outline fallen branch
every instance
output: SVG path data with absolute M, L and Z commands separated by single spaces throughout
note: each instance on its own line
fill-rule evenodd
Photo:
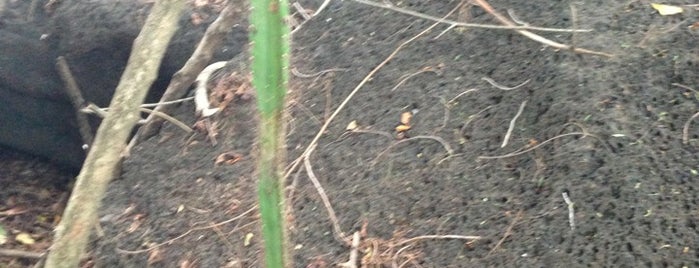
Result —
M 85 148 L 89 148 L 91 146 L 94 139 L 93 131 L 86 115 L 79 111 L 84 107 L 86 103 L 77 84 L 66 60 L 62 55 L 57 58 L 56 66 L 59 74 L 65 85 L 64 89 L 72 104 L 76 112 L 76 116 L 79 132 L 82 138 Z
M 123 160 L 122 153 L 135 125 L 140 118 L 139 106 L 145 100 L 148 90 L 156 79 L 158 70 L 171 39 L 178 27 L 178 22 L 185 5 L 185 0 L 161 0 L 154 4 L 140 32 L 134 41 L 129 59 L 116 89 L 110 105 L 113 109 L 98 128 L 92 147 L 86 158 L 81 170 L 76 179 L 74 187 L 60 223 L 56 226 L 54 240 L 46 260 L 46 268 L 67 267 L 78 267 L 98 217 L 98 212 L 109 183 L 118 173 L 117 169 Z

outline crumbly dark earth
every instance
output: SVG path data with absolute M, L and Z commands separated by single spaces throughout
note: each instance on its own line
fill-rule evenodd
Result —
M 344 233 L 361 232 L 359 261 L 368 267 L 699 267 L 699 120 L 688 121 L 699 109 L 699 29 L 690 26 L 699 21 L 695 7 L 686 7 L 683 15 L 661 16 L 644 1 L 492 1 L 493 7 L 505 14 L 507 9 L 527 24 L 547 27 L 593 29 L 581 34 L 538 32 L 553 40 L 615 55 L 611 58 L 555 50 L 508 30 L 456 28 L 447 31 L 448 25 L 439 25 L 403 48 L 353 96 L 330 124 L 310 158 L 313 172 L 326 192 Z M 189 135 L 168 124 L 159 135 L 138 146 L 124 164 L 122 176 L 111 184 L 100 219 L 101 237 L 96 237 L 87 254 L 94 267 L 262 267 L 255 199 L 255 101 L 237 99 L 208 123 L 216 126 L 215 142 L 204 133 Z M 367 74 L 407 40 L 431 26 L 433 22 L 349 1 L 333 1 L 321 14 L 302 26 L 293 36 L 291 91 L 289 95 L 288 162 L 300 156 L 323 124 Z M 288 217 L 295 267 L 333 267 L 349 260 L 350 246 L 335 238 L 329 215 L 303 164 L 288 177 L 291 209 Z M 395 5 L 441 18 L 460 1 L 396 1 Z M 477 23 L 498 23 L 480 8 L 467 5 L 449 18 Z M 415 112 L 401 140 L 395 131 L 403 112 Z M 191 104 L 181 106 L 175 116 L 189 124 L 195 124 Z M 525 84 L 513 90 L 497 89 L 483 78 L 508 87 Z M 302 7 L 316 9 L 320 1 L 299 1 Z M 1 224 L 11 226 L 16 217 L 0 216 Z M 453 239 L 446 235 L 479 236 L 478 240 Z M 8 209 L 7 194 L 3 192 L 0 211 Z M 572 219 L 563 193 L 574 203 Z M 31 264 L 1 257 L 2 263 Z M 346 127 L 355 120 L 358 128 L 351 132 Z M 517 117 L 507 140 L 509 125 Z M 672 4 L 694 4 L 690 0 Z

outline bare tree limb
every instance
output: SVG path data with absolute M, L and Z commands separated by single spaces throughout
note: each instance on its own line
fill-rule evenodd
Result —
M 76 117 L 80 133 L 83 139 L 83 143 L 89 147 L 92 143 L 94 139 L 92 127 L 90 125 L 87 116 L 83 113 L 79 111 L 86 105 L 86 103 L 68 65 L 66 60 L 63 56 L 57 57 L 57 69 L 65 85 L 65 90 L 76 112 Z
M 131 54 L 110 106 L 111 110 L 98 129 L 93 145 L 77 178 L 74 188 L 63 215 L 62 220 L 56 228 L 54 241 L 46 261 L 46 268 L 79 267 L 79 263 L 97 219 L 97 213 L 108 184 L 114 176 L 122 158 L 122 154 L 129 136 L 140 117 L 139 107 L 143 102 L 150 87 L 157 77 L 157 73 L 169 43 L 177 28 L 179 19 L 184 8 L 185 0 L 159 0 L 154 5 L 141 32 L 135 40 Z

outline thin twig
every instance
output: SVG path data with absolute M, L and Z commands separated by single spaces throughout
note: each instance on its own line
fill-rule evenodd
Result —
M 571 14 L 572 28 L 575 29 L 577 28 L 577 12 L 573 3 L 570 3 L 569 6 Z M 577 42 L 577 36 L 576 32 L 573 32 L 571 35 L 571 47 L 573 50 L 576 46 Z
M 466 94 L 477 91 L 479 89 L 475 88 L 471 88 L 473 89 L 469 89 L 463 92 L 462 92 L 447 102 L 447 104 L 453 104 L 457 99 Z
M 509 126 L 505 136 L 502 143 L 501 148 L 503 148 L 507 145 L 512 133 L 515 126 L 516 121 L 523 111 L 523 110 L 527 103 L 527 101 L 526 100 L 521 103 L 521 104 L 516 114 L 512 119 L 509 124 Z
M 383 131 L 374 130 L 368 129 L 354 129 L 356 130 L 352 130 L 348 133 L 364 133 L 375 134 L 383 136 L 389 139 L 389 140 L 393 140 L 394 138 L 390 133 Z
M 525 29 L 514 29 L 519 33 L 524 36 L 548 46 L 563 50 L 569 50 L 578 53 L 597 55 L 602 56 L 609 57 L 613 57 L 613 55 L 607 53 L 594 51 L 580 48 L 576 48 L 550 40 Z M 487 12 L 495 17 L 499 21 L 503 24 L 508 26 L 517 27 L 515 23 L 511 21 L 507 18 L 496 11 L 484 0 L 472 0 L 475 2 L 482 8 Z M 357 1 L 364 1 L 362 0 L 354 0 Z
M 350 69 L 344 68 L 334 68 L 321 71 L 312 74 L 308 74 L 302 73 L 295 67 L 294 67 L 289 71 L 295 76 L 302 78 L 313 78 L 322 75 L 326 73 L 342 71 L 347 71 Z
M 683 130 L 683 135 L 682 137 L 684 145 L 689 143 L 689 130 L 691 122 L 696 118 L 699 117 L 699 112 L 696 113 L 688 119 L 684 125 Z
M 532 79 L 528 79 L 520 84 L 513 87 L 507 87 L 500 84 L 496 82 L 492 79 L 488 77 L 482 77 L 481 79 L 487 82 L 493 86 L 499 89 L 506 91 L 514 90 L 519 88 L 527 84 Z
M 430 66 L 427 67 L 421 69 L 421 70 L 411 74 L 405 75 L 400 78 L 401 79 L 391 90 L 391 91 L 395 91 L 397 88 L 403 84 L 409 79 L 413 77 L 422 73 L 431 72 L 438 75 L 440 74 L 436 71 Z
M 358 253 L 360 242 L 360 234 L 358 231 L 353 234 L 351 246 L 349 259 L 347 262 L 343 263 L 337 264 L 337 266 L 348 268 L 357 268 Z
M 444 113 L 443 117 L 442 124 L 439 128 L 435 129 L 432 133 L 435 134 L 447 127 L 448 122 L 450 117 L 450 107 L 447 102 L 444 98 L 440 96 L 439 98 L 440 100 L 441 105 L 442 104 Z
M 377 163 L 378 159 L 379 159 L 391 149 L 399 144 L 410 141 L 421 139 L 427 139 L 436 141 L 440 143 L 446 151 L 448 156 L 447 157 L 453 155 L 453 150 L 449 144 L 445 140 L 438 136 L 433 136 L 421 135 L 423 136 L 418 136 L 412 137 L 398 141 L 390 145 L 378 155 L 377 156 L 374 160 L 374 164 Z
M 553 28 L 525 26 L 508 25 L 504 26 L 500 25 L 494 25 L 482 24 L 468 23 L 455 21 L 443 18 L 439 18 L 410 10 L 398 7 L 389 4 L 366 0 L 354 0 L 352 1 L 371 6 L 390 10 L 412 16 L 440 23 L 452 25 L 459 27 L 481 28 L 490 29 L 520 30 L 530 30 L 550 32 L 571 32 L 575 31 L 580 32 L 590 32 L 593 30 L 586 30 L 582 29 L 576 30 Z
M 514 11 L 511 9 L 507 9 L 507 13 L 513 21 L 517 24 L 524 26 L 528 26 L 529 24 L 525 22 L 520 19 L 519 18 L 519 17 L 515 15 Z
M 302 28 L 302 26 L 313 18 L 320 14 L 328 5 L 330 2 L 330 0 L 325 0 L 319 7 L 310 17 L 306 19 L 301 23 L 297 25 L 295 25 L 295 28 L 289 33 L 292 35 L 300 29 Z M 306 18 L 305 15 L 304 18 Z
M 144 112 L 154 115 L 167 121 L 180 128 L 186 132 L 189 133 L 193 131 L 192 128 L 191 128 L 182 122 L 171 116 L 165 113 L 155 110 L 153 110 L 145 108 L 140 108 L 141 111 Z
M 193 131 L 190 127 L 185 124 L 177 119 L 167 114 L 157 111 L 141 107 L 140 106 L 140 111 L 151 114 L 169 122 L 185 131 L 185 132 L 189 133 Z M 101 118 L 105 118 L 109 108 L 101 108 L 90 102 L 86 107 L 80 110 L 83 113 L 87 113 L 94 114 Z M 139 122 L 140 124 L 144 123 L 143 120 Z
M 154 103 L 148 103 L 140 105 L 141 108 L 149 108 L 156 107 L 160 105 L 169 105 L 181 103 L 193 100 L 195 98 L 193 97 L 185 97 L 187 98 L 183 98 L 171 101 Z
M 330 0 L 325 0 L 318 9 L 313 15 L 313 17 L 317 16 L 319 14 L 327 7 L 330 2 Z
M 536 149 L 556 139 L 568 136 L 581 135 L 584 137 L 588 136 L 592 136 L 590 134 L 583 132 L 573 132 L 571 133 L 570 133 L 558 135 L 552 138 L 538 144 L 537 145 L 522 151 L 518 151 L 498 156 L 479 156 L 478 159 L 498 159 L 511 157 L 520 155 Z
M 308 156 L 303 158 L 304 164 L 305 169 L 309 178 L 316 189 L 329 215 L 333 228 L 334 233 L 338 241 L 347 242 L 346 240 L 345 233 L 341 229 L 339 222 L 333 209 L 329 199 L 322 186 L 315 175 Z
M 453 235 L 422 235 L 424 236 L 419 236 L 404 240 L 396 243 L 394 246 L 397 246 L 406 244 L 411 243 L 422 240 L 445 240 L 449 239 L 464 240 L 478 240 L 482 238 L 481 236 L 475 236 Z
M 695 93 L 695 94 L 699 94 L 699 92 L 696 90 L 688 86 L 677 83 L 672 83 L 671 85 L 679 87 L 684 89 L 689 90 Z
M 507 228 L 501 239 L 497 242 L 495 246 L 490 250 L 486 256 L 486 257 L 489 256 L 497 250 L 504 242 L 508 237 L 512 235 L 512 231 L 514 227 L 518 221 L 522 216 L 523 212 L 520 210 L 515 217 L 512 222 Z
M 40 259 L 44 257 L 46 253 L 40 253 L 27 251 L 10 249 L 0 249 L 0 256 L 5 257 L 21 258 L 30 259 Z
M 292 5 L 296 10 L 304 19 L 304 20 L 308 20 L 312 18 L 312 17 L 298 2 L 294 2 Z

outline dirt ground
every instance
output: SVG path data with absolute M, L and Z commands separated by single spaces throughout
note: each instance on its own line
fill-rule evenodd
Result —
M 309 163 L 333 206 L 341 232 L 361 234 L 358 261 L 366 267 L 699 267 L 699 120 L 688 121 L 699 109 L 699 27 L 696 7 L 687 6 L 681 15 L 661 16 L 645 1 L 598 1 L 494 0 L 489 2 L 504 14 L 507 10 L 520 21 L 542 27 L 593 29 L 585 33 L 537 32 L 553 40 L 615 55 L 610 57 L 570 53 L 544 46 L 510 30 L 452 28 L 440 24 L 405 46 L 352 97 L 323 133 Z M 188 135 L 168 124 L 159 135 L 138 146 L 124 164 L 123 175 L 111 184 L 100 220 L 100 234 L 89 251 L 87 265 L 98 267 L 262 267 L 255 199 L 255 101 L 238 99 L 208 123 L 216 127 L 215 139 L 203 134 Z M 293 36 L 293 63 L 289 101 L 288 162 L 300 156 L 323 124 L 366 76 L 401 44 L 435 23 L 352 1 L 333 1 L 320 15 L 307 22 Z M 331 219 L 303 164 L 289 176 L 291 239 L 296 267 L 334 267 L 350 259 L 351 246 L 335 236 Z M 395 1 L 396 6 L 442 18 L 460 1 Z M 475 23 L 498 24 L 479 7 L 464 5 L 448 18 Z M 175 116 L 194 125 L 192 105 L 182 105 Z M 411 112 L 410 129 L 397 134 L 403 112 Z M 316 9 L 320 1 L 299 1 L 302 7 Z M 4 225 L 11 217 L 0 216 Z M 456 236 L 479 236 L 475 240 Z M 694 4 L 690 0 L 672 4 Z

